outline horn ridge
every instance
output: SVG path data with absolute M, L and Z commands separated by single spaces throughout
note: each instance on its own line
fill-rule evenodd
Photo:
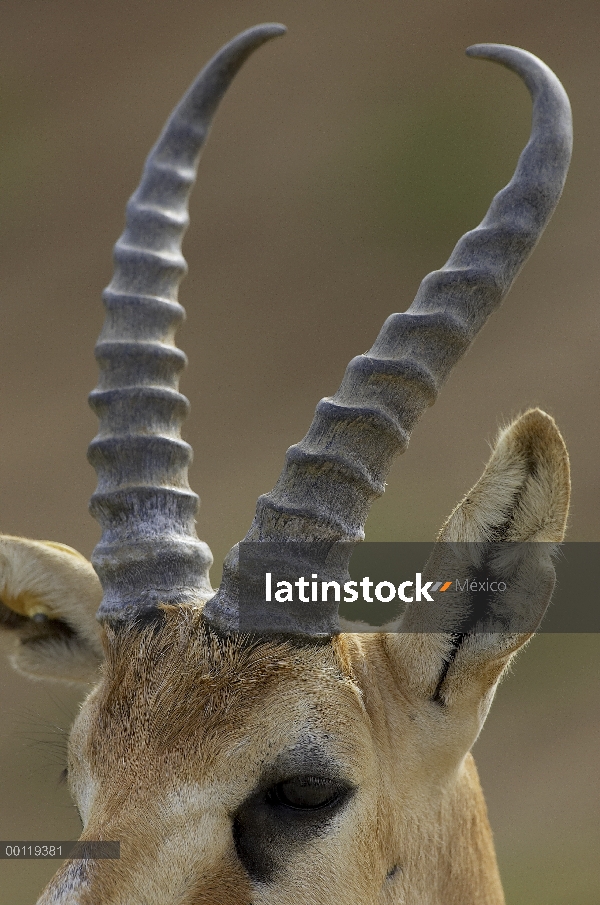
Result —
M 571 113 L 568 98 L 557 77 L 544 63 L 526 51 L 505 45 L 474 45 L 466 53 L 497 62 L 518 73 L 529 89 L 533 102 L 531 135 L 509 184 L 495 196 L 481 224 L 460 239 L 444 268 L 425 277 L 409 310 L 388 317 L 370 351 L 349 363 L 337 394 L 320 402 L 306 437 L 288 450 L 283 471 L 272 491 L 262 496 L 245 542 L 353 543 L 364 539 L 364 525 L 372 502 L 381 494 L 394 456 L 406 448 L 410 433 L 426 408 L 435 401 L 438 391 L 492 312 L 498 307 L 540 237 L 560 197 L 569 166 L 572 143 Z M 205 607 L 205 618 L 223 631 L 235 631 L 239 623 L 239 550 L 234 548 L 225 561 L 222 586 Z M 282 614 L 264 611 L 265 628 L 275 624 L 294 634 L 322 637 L 338 630 L 336 605 L 323 604 L 319 612 Z
M 285 32 L 283 25 L 267 24 L 247 30 L 225 45 L 201 72 L 169 118 L 144 167 L 140 183 L 127 205 L 125 230 L 114 247 L 114 277 L 103 295 L 107 315 L 95 350 L 100 372 L 98 387 L 90 394 L 90 404 L 100 420 L 99 433 L 90 445 L 87 457 L 98 473 L 98 486 L 90 502 L 90 511 L 102 526 L 102 536 L 91 558 L 105 591 L 97 617 L 102 621 L 117 621 L 150 616 L 158 603 L 177 603 L 209 597 L 212 593 L 208 574 L 213 558 L 207 545 L 197 539 L 195 521 L 199 500 L 188 484 L 188 467 L 192 458 L 192 448 L 181 439 L 181 427 L 190 405 L 179 391 L 179 378 L 187 357 L 175 346 L 175 334 L 186 313 L 177 300 L 178 285 L 188 269 L 180 248 L 189 220 L 187 207 L 199 160 L 215 112 L 232 79 L 250 54 L 266 41 Z

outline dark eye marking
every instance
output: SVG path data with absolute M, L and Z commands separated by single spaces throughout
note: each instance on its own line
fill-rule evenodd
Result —
M 271 762 L 264 765 L 261 778 L 232 816 L 232 833 L 237 855 L 245 869 L 253 880 L 264 883 L 269 882 L 285 869 L 292 858 L 298 857 L 303 847 L 338 832 L 338 823 L 357 790 L 356 784 L 331 750 L 331 738 L 308 726 L 299 736 L 293 747 L 284 750 Z
M 63 785 L 66 784 L 68 777 L 68 769 L 66 766 L 61 772 L 59 776 L 59 785 Z
M 356 788 L 343 779 L 325 775 L 318 775 L 317 770 L 260 786 L 243 802 L 233 819 L 233 838 L 237 854 L 249 875 L 255 880 L 261 882 L 270 882 L 298 849 L 315 839 L 335 831 L 334 819 L 349 801 Z

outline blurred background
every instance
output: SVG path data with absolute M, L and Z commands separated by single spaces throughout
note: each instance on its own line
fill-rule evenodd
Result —
M 304 436 L 318 398 L 335 393 L 349 359 L 370 347 L 388 313 L 408 307 L 424 275 L 444 263 L 461 234 L 481 221 L 495 192 L 507 182 L 529 133 L 530 99 L 519 79 L 500 67 L 463 57 L 468 44 L 489 41 L 523 45 L 555 69 L 572 99 L 575 125 L 575 154 L 563 198 L 549 228 L 509 296 L 455 372 L 390 474 L 386 496 L 374 506 L 366 529 L 370 540 L 430 540 L 454 505 L 479 476 L 498 427 L 530 405 L 539 405 L 555 416 L 570 449 L 574 488 L 569 540 L 600 541 L 598 447 L 600 239 L 600 6 L 596 0 L 507 0 L 503 2 L 355 0 L 244 0 L 180 0 L 176 3 L 56 0 L 4 0 L 0 12 L 0 531 L 68 543 L 89 556 L 100 534 L 86 507 L 96 481 L 84 453 L 97 428 L 85 398 L 97 381 L 92 349 L 103 319 L 99 293 L 111 278 L 111 248 L 122 229 L 124 206 L 167 115 L 206 60 L 232 35 L 260 21 L 283 21 L 290 33 L 257 52 L 228 91 L 203 158 L 184 250 L 191 270 L 179 293 L 189 317 L 177 340 L 191 360 L 181 386 L 193 405 L 184 433 L 196 452 L 190 482 L 203 499 L 197 531 L 215 552 L 214 585 L 218 584 L 222 558 L 249 527 L 257 496 L 274 486 L 287 447 Z M 600 900 L 599 759 L 600 642 L 596 635 L 537 637 L 503 685 L 475 751 L 488 804 L 509 905 L 595 905 Z M 80 828 L 65 789 L 56 784 L 64 763 L 64 740 L 78 703 L 77 693 L 19 678 L 0 660 L 0 839 L 76 839 Z M 0 862 L 0 903 L 32 903 L 58 863 Z

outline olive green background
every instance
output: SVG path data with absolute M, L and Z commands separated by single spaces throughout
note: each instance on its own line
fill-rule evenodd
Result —
M 596 0 L 417 0 L 366 0 L 117 2 L 113 0 L 3 0 L 0 17 L 0 529 L 6 533 L 63 541 L 89 555 L 99 534 L 85 507 L 96 481 L 84 454 L 97 425 L 85 401 L 97 378 L 92 349 L 103 319 L 99 292 L 111 279 L 110 250 L 122 228 L 124 206 L 166 116 L 204 62 L 233 34 L 260 21 L 284 21 L 290 33 L 259 51 L 241 71 L 218 115 L 201 167 L 184 251 L 191 269 L 179 295 L 189 314 L 178 340 L 191 359 L 181 387 L 193 404 L 185 434 L 196 450 L 190 481 L 203 499 L 197 530 L 215 552 L 214 584 L 225 552 L 246 533 L 258 495 L 274 486 L 287 446 L 304 436 L 318 398 L 335 392 L 348 359 L 370 347 L 387 314 L 408 307 L 424 274 L 444 264 L 460 234 L 480 222 L 494 193 L 509 179 L 529 131 L 530 101 L 519 79 L 499 66 L 464 58 L 464 47 L 482 41 L 514 43 L 537 53 L 558 73 L 572 99 L 576 141 L 571 173 L 556 215 L 509 297 L 456 370 L 390 475 L 387 495 L 374 506 L 367 528 L 370 540 L 429 540 L 459 498 L 479 476 L 498 426 L 532 404 L 555 415 L 570 449 L 574 492 L 569 540 L 600 540 L 598 448 L 600 237 L 600 6 Z M 487 798 L 509 905 L 592 905 L 600 901 L 598 797 L 600 642 L 596 635 L 537 637 L 503 685 L 475 751 Z M 12 673 L 3 656 L 0 668 L 0 838 L 76 838 L 79 826 L 65 789 L 56 785 L 64 759 L 60 748 L 78 699 L 62 686 L 33 683 Z M 32 903 L 57 864 L 0 863 L 0 905 Z

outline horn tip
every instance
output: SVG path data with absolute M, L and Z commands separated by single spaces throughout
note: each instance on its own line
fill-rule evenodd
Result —
M 244 34 L 250 36 L 262 37 L 265 41 L 275 37 L 282 36 L 287 33 L 287 27 L 280 23 L 264 23 L 255 26 L 242 33 L 240 37 Z
M 524 49 L 511 45 L 496 43 L 481 43 L 469 46 L 464 52 L 468 57 L 482 59 L 497 62 L 524 76 L 526 69 L 540 69 L 556 78 L 546 64 L 532 53 Z
M 270 29 L 274 35 L 284 35 L 287 31 L 287 27 L 281 23 L 266 23 L 264 27 Z
M 466 48 L 465 53 L 468 57 L 479 58 L 488 58 L 491 54 L 495 55 L 501 50 L 510 48 L 512 50 L 518 49 L 507 45 L 492 43 L 477 43 Z
M 514 64 L 518 61 L 522 63 L 526 60 L 534 61 L 543 66 L 544 64 L 530 52 L 518 47 L 511 45 L 495 43 L 480 43 L 469 46 L 464 53 L 469 57 L 495 61 L 509 65 Z

